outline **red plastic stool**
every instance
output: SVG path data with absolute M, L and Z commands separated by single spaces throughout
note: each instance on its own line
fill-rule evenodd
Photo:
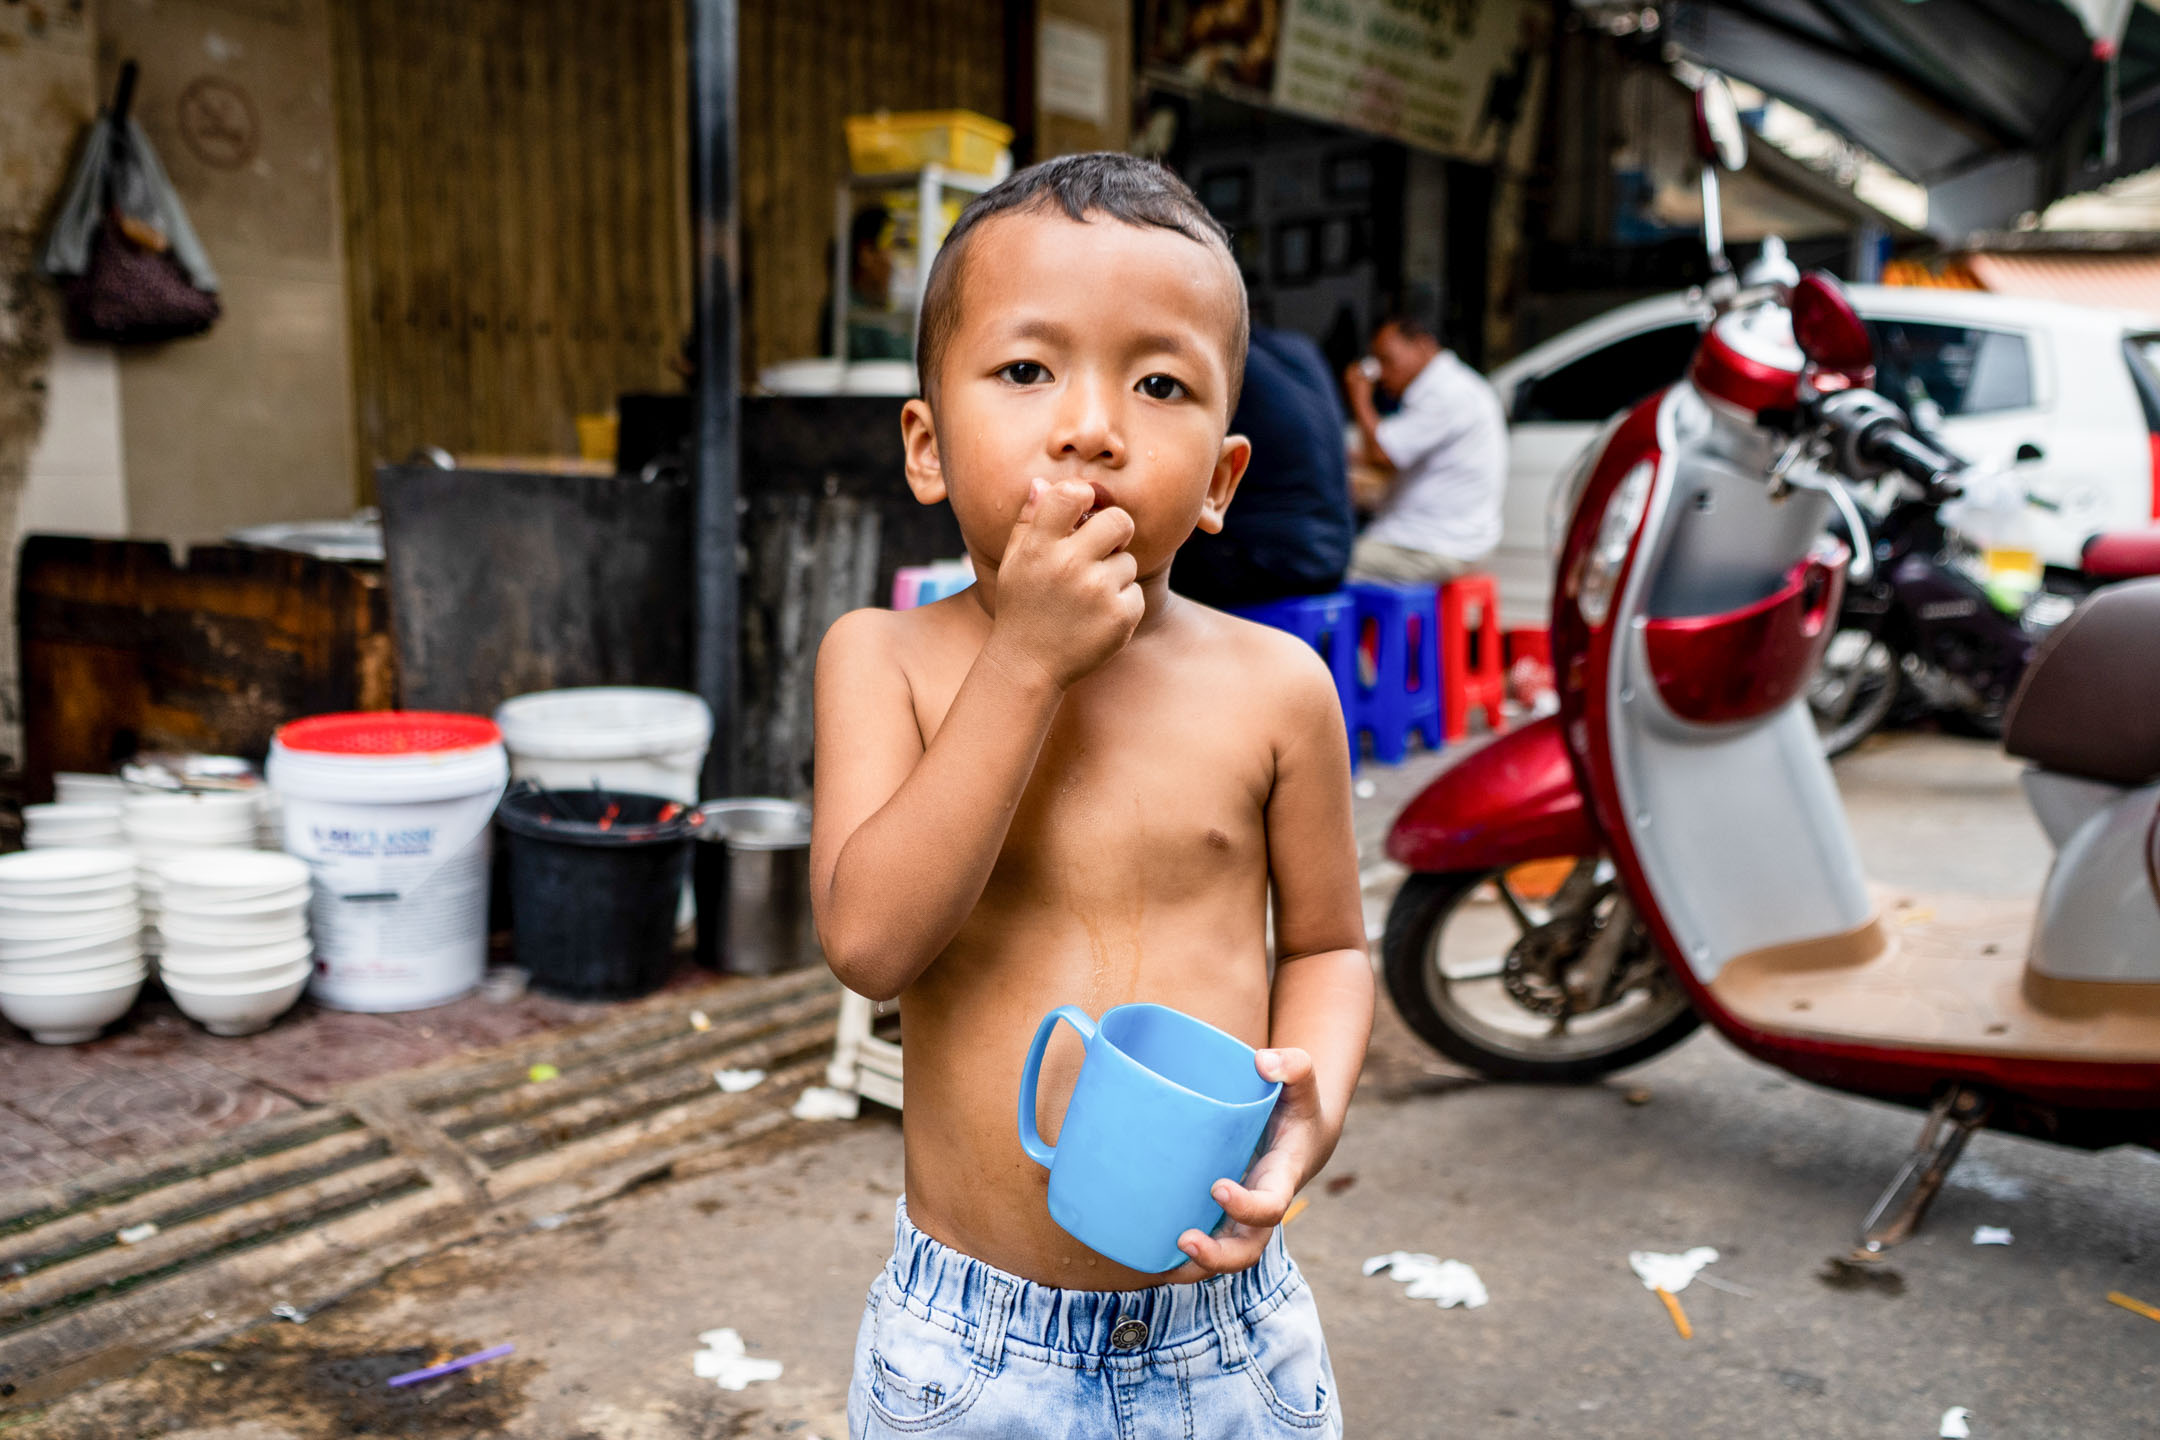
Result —
M 1496 732 L 1504 728 L 1503 708 L 1506 692 L 1502 631 L 1495 582 L 1490 574 L 1475 571 L 1440 587 L 1441 666 L 1443 681 L 1443 715 L 1449 744 L 1466 738 L 1470 709 L 1483 708 L 1489 727 Z
M 1557 706 L 1556 682 L 1551 663 L 1549 631 L 1542 628 L 1515 628 L 1504 631 L 1504 642 L 1509 700 L 1517 706 L 1541 714 L 1548 713 Z

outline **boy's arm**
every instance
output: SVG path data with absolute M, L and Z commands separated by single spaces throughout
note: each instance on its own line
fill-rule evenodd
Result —
M 1348 742 L 1336 692 L 1324 666 L 1301 645 L 1293 680 L 1293 732 L 1281 756 L 1266 812 L 1270 874 L 1275 889 L 1277 960 L 1271 998 L 1269 1047 L 1256 1060 L 1261 1076 L 1284 1083 L 1265 1148 L 1241 1183 L 1225 1178 L 1213 1188 L 1229 1220 L 1213 1237 L 1188 1230 L 1180 1245 L 1195 1263 L 1179 1271 L 1182 1278 L 1241 1270 L 1257 1262 L 1296 1194 L 1324 1166 L 1336 1145 L 1364 1058 L 1373 1016 L 1374 984 L 1366 946 L 1351 805 Z
M 1143 604 L 1131 556 L 1123 550 L 1134 530 L 1128 513 L 1109 507 L 1074 529 L 1094 498 L 1089 486 L 1069 483 L 1037 489 L 1016 522 L 997 576 L 997 619 L 931 743 L 923 745 L 908 682 L 890 650 L 891 618 L 870 612 L 842 618 L 821 645 L 815 688 L 815 788 L 811 861 L 816 919 L 829 965 L 848 988 L 875 999 L 890 999 L 908 986 L 950 942 L 981 895 L 1065 689 L 1121 649 L 1137 624 Z

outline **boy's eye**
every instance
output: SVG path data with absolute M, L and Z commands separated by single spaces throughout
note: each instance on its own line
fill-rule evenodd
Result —
M 1033 361 L 1018 361 L 1004 366 L 996 372 L 999 377 L 1013 384 L 1024 386 L 1038 384 L 1049 377 L 1045 367 Z
M 1168 401 L 1180 398 L 1188 393 L 1183 383 L 1167 375 L 1155 374 L 1144 378 L 1137 387 L 1145 396 L 1160 401 Z

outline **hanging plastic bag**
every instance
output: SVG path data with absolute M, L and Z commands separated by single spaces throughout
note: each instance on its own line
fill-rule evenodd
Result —
M 153 342 L 200 333 L 219 317 L 218 279 L 171 183 L 142 130 L 127 115 L 135 78 L 133 62 L 124 67 L 113 106 L 91 126 L 41 257 L 41 269 L 62 287 L 70 336 L 84 341 Z

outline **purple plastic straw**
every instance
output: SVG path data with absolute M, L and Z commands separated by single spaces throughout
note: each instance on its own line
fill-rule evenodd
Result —
M 393 1376 L 386 1383 L 392 1387 L 402 1387 L 448 1375 L 481 1363 L 506 1356 L 514 1352 L 514 1344 L 502 1344 L 451 1360 L 442 1364 Z

